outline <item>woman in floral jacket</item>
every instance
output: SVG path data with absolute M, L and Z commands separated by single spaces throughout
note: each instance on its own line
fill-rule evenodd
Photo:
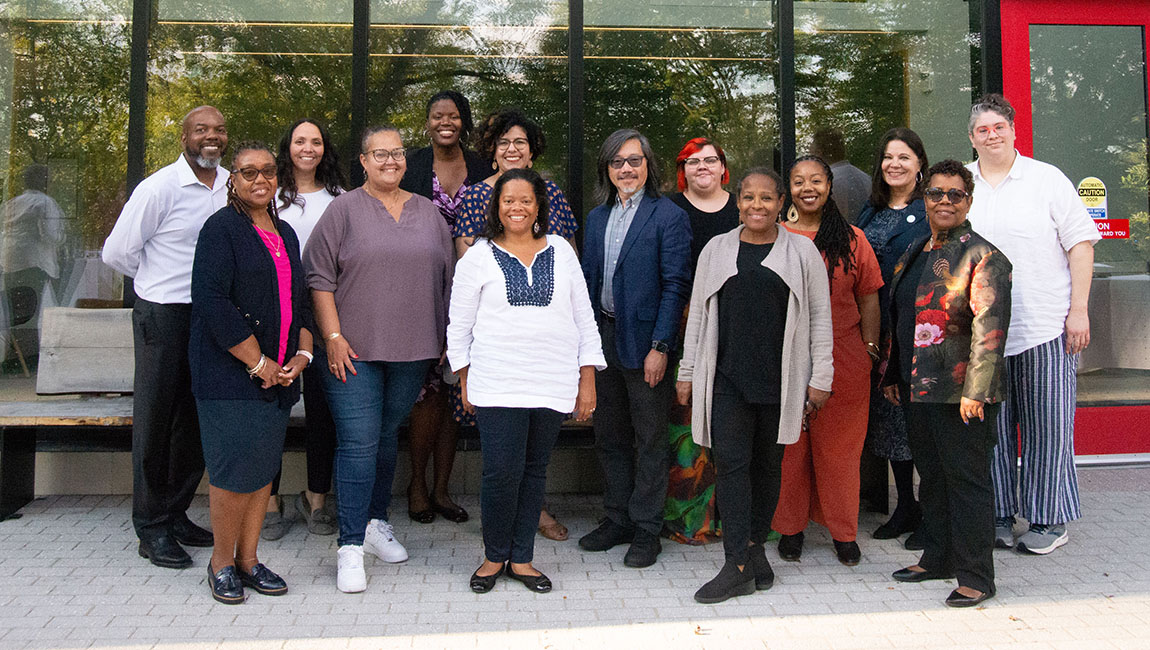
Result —
M 920 474 L 920 497 L 924 512 L 922 532 L 925 548 L 918 564 L 894 572 L 893 579 L 904 582 L 957 578 L 958 586 L 945 601 L 953 607 L 975 606 L 995 594 L 992 552 L 994 540 L 994 495 L 990 473 L 993 448 L 996 442 L 995 415 L 1003 396 L 1004 344 L 1010 317 L 1011 263 L 998 249 L 972 230 L 966 219 L 975 186 L 970 172 L 958 161 L 946 160 L 931 167 L 925 179 L 925 200 L 931 235 L 914 243 L 897 264 L 891 286 L 892 339 L 884 382 L 886 398 L 904 405 L 911 449 Z

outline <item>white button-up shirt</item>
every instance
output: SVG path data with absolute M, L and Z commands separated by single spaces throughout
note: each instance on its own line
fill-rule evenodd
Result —
M 102 256 L 104 262 L 123 274 L 134 278 L 134 290 L 139 297 L 152 302 L 167 304 L 191 302 L 191 272 L 200 229 L 208 217 L 227 204 L 226 181 L 229 173 L 222 165 L 216 169 L 216 179 L 211 189 L 199 181 L 182 153 L 178 160 L 144 179 L 134 190 L 103 247 Z
M 1013 264 L 1012 304 L 1010 325 L 1004 353 L 1011 356 L 1058 338 L 1062 334 L 1070 305 L 1071 281 L 1067 252 L 1078 243 L 1102 239 L 1096 226 L 1083 205 L 1072 182 L 1056 167 L 1016 153 L 1016 158 L 1008 175 L 994 188 L 981 175 L 977 161 L 966 166 L 974 176 L 975 188 L 972 205 L 968 218 L 973 228 L 1003 252 Z

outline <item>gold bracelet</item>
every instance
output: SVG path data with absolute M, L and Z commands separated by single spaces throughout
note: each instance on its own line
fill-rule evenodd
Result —
M 334 340 L 341 337 L 341 333 L 337 331 L 338 332 L 333 332 L 325 336 L 324 338 L 329 341 Z

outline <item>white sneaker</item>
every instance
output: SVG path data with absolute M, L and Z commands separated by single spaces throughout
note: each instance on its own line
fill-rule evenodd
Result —
M 399 563 L 408 560 L 408 554 L 404 546 L 395 538 L 393 528 L 386 520 L 370 519 L 366 529 L 363 550 L 376 556 L 383 561 L 390 563 Z
M 364 566 L 364 547 L 357 545 L 344 545 L 339 548 L 337 553 L 338 559 L 337 588 L 343 593 L 354 593 L 363 592 L 366 588 L 366 576 Z

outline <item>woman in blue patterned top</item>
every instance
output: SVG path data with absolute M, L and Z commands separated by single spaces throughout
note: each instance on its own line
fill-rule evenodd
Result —
M 503 572 L 539 594 L 552 590 L 551 580 L 532 566 L 534 536 L 543 499 L 547 463 L 567 412 L 582 420 L 588 419 L 596 406 L 594 371 L 606 366 L 588 292 L 574 249 L 563 238 L 548 234 L 549 201 L 545 181 L 533 170 L 512 169 L 496 180 L 484 230 L 458 263 L 453 285 L 447 336 L 449 365 L 459 374 L 464 409 L 477 415 L 483 462 L 481 512 L 485 560 L 471 577 L 470 588 L 477 593 L 489 592 Z

